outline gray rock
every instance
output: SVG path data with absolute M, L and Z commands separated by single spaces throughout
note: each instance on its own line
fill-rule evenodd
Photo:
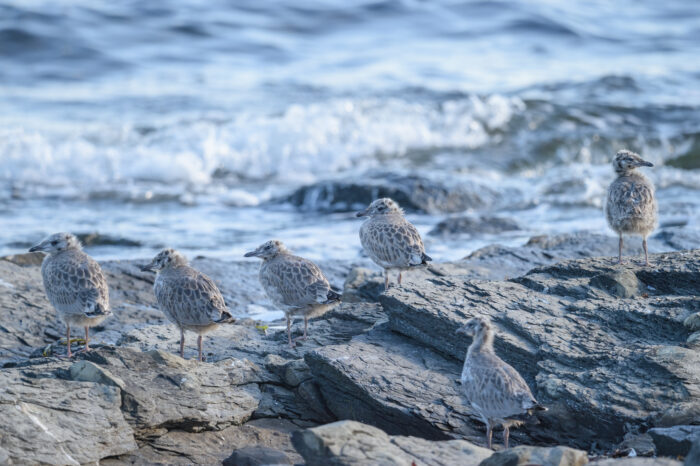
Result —
M 495 453 L 491 456 L 483 461 L 479 466 L 525 466 L 529 465 L 548 466 L 581 466 L 588 463 L 588 458 L 587 453 L 583 451 L 561 446 L 552 448 L 529 446 L 519 446 Z
M 123 454 L 137 448 L 132 428 L 127 423 L 120 408 L 123 400 L 117 387 L 87 382 L 76 383 L 56 378 L 58 371 L 69 363 L 59 363 L 19 369 L 5 369 L 0 372 L 0 417 L 3 421 L 0 436 L 1 452 L 8 458 L 2 463 L 27 464 L 79 464 L 95 462 L 105 457 Z
M 143 435 L 155 429 L 176 427 L 181 430 L 191 431 L 219 429 L 232 424 L 239 425 L 249 419 L 258 406 L 262 397 L 256 382 L 261 381 L 260 368 L 249 362 L 237 360 L 223 360 L 214 364 L 202 364 L 157 350 L 144 353 L 126 348 L 102 348 L 84 355 L 85 360 L 77 362 L 70 367 L 69 374 L 75 380 L 95 382 L 110 386 L 121 387 L 122 409 L 124 416 L 139 434 Z
M 660 231 L 652 236 L 651 240 L 662 243 L 665 248 L 663 249 L 680 250 L 688 250 L 696 248 L 700 245 L 700 230 L 693 228 L 662 228 Z
M 439 222 L 428 234 L 434 236 L 440 236 L 445 237 L 463 235 L 471 235 L 494 234 L 510 231 L 517 231 L 521 229 L 518 223 L 514 220 L 509 218 L 484 216 L 480 217 L 458 216 L 460 217 L 449 217 Z
M 685 459 L 684 466 L 695 466 L 700 465 L 700 436 L 696 437 L 690 450 L 688 454 Z
M 290 436 L 292 431 L 298 430 L 298 426 L 289 421 L 264 419 L 251 421 L 241 426 L 231 426 L 219 431 L 187 432 L 175 430 L 163 431 L 158 437 L 150 438 L 137 450 L 130 453 L 101 460 L 100 466 L 116 466 L 125 464 L 142 465 L 187 465 L 196 464 L 207 465 L 220 464 L 230 457 L 232 451 L 248 448 L 260 448 L 273 449 L 283 453 L 291 464 L 299 464 L 304 461 L 291 444 Z
M 381 325 L 369 332 L 357 337 L 347 344 L 323 347 L 306 354 L 305 358 L 319 386 L 328 407 L 339 419 L 351 419 L 376 426 L 390 434 L 417 436 L 433 440 L 443 440 L 453 438 L 463 438 L 476 443 L 484 443 L 484 435 L 480 424 L 464 405 L 461 398 L 458 382 L 461 366 L 459 362 L 448 359 L 434 351 L 414 344 L 411 340 L 389 331 L 386 325 Z M 517 431 L 512 434 L 517 441 L 522 439 Z
M 630 270 L 623 270 L 621 271 L 615 271 L 608 273 L 602 273 L 591 278 L 590 285 L 604 290 L 613 296 L 621 298 L 633 298 L 641 295 L 647 290 L 638 279 L 634 272 Z
M 648 431 L 653 440 L 659 455 L 675 457 L 678 456 L 685 457 L 690 451 L 694 442 L 700 438 L 700 426 L 688 426 L 683 425 L 674 427 L 658 428 L 653 428 Z
M 352 465 L 401 465 L 409 466 L 413 464 L 444 465 L 454 465 L 475 466 L 491 455 L 491 451 L 474 445 L 462 440 L 442 441 L 431 441 L 420 438 L 388 435 L 380 429 L 354 421 L 340 421 L 334 423 L 293 433 L 292 442 L 309 466 Z
M 689 332 L 682 323 L 691 309 L 698 305 L 696 296 L 700 293 L 700 250 L 652 256 L 654 267 L 615 266 L 603 258 L 570 261 L 534 269 L 529 274 L 512 281 L 476 282 L 453 276 L 438 277 L 419 283 L 407 279 L 402 289 L 393 288 L 379 298 L 388 315 L 391 328 L 459 363 L 463 360 L 469 340 L 455 335 L 454 331 L 472 315 L 490 316 L 499 331 L 495 351 L 523 375 L 539 400 L 552 409 L 542 415 L 543 425 L 535 429 L 524 428 L 533 441 L 542 436 L 541 440 L 585 447 L 595 440 L 603 447 L 622 438 L 625 423 L 641 425 L 650 418 L 659 421 L 670 410 L 678 417 L 678 405 L 692 401 L 694 394 L 700 393 L 700 375 L 695 369 L 700 363 L 698 352 L 681 347 Z M 593 278 L 622 272 L 631 272 L 646 289 L 647 298 L 623 299 L 608 290 L 590 286 Z M 451 434 L 462 427 L 443 422 L 442 430 Z M 390 396 L 377 389 L 371 396 L 376 399 Z M 386 372 L 366 375 L 370 379 Z M 451 373 L 458 377 L 459 367 Z M 575 431 L 575 438 L 566 433 Z M 344 366 L 337 371 L 348 372 Z
M 250 447 L 244 447 L 233 452 L 230 457 L 223 461 L 223 466 L 263 466 L 284 465 L 291 464 L 288 457 L 283 452 L 267 447 L 254 446 Z
M 627 456 L 630 454 L 637 456 L 649 457 L 656 456 L 656 448 L 652 438 L 648 433 L 640 434 L 626 433 L 624 439 L 618 446 L 615 452 L 615 456 Z
M 687 401 L 679 403 L 665 411 L 658 419 L 656 423 L 656 427 L 671 427 L 679 425 L 700 425 L 700 400 L 696 399 L 692 399 Z
M 379 296 L 384 290 L 384 274 L 377 269 L 370 269 L 362 267 L 351 270 L 347 277 L 343 287 L 343 302 L 377 301 Z
M 401 207 L 410 211 L 418 211 L 430 213 L 447 212 L 459 212 L 472 208 L 482 207 L 492 204 L 500 197 L 499 193 L 484 185 L 474 183 L 468 184 L 450 185 L 418 176 L 382 175 L 374 177 L 365 176 L 361 179 L 348 181 L 325 181 L 302 187 L 287 197 L 272 202 L 288 202 L 302 210 L 326 212 L 346 212 L 360 210 L 377 198 L 389 197 L 398 202 Z
M 625 457 L 627 458 L 611 459 L 606 459 L 589 463 L 598 466 L 681 466 L 682 463 L 673 459 L 667 458 L 655 458 L 633 457 Z

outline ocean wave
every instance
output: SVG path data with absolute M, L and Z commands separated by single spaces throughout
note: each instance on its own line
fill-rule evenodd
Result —
M 294 182 L 310 182 L 345 170 L 378 167 L 389 161 L 403 158 L 412 151 L 429 150 L 436 153 L 445 148 L 473 149 L 490 143 L 496 131 L 505 131 L 513 115 L 525 109 L 520 98 L 492 95 L 435 103 L 417 103 L 396 99 L 336 100 L 321 104 L 293 105 L 278 115 L 243 114 L 224 122 L 203 120 L 168 124 L 143 131 L 134 126 L 94 128 L 68 133 L 18 127 L 0 128 L 0 180 L 19 188 L 25 185 L 70 186 L 101 190 L 115 183 L 143 182 L 206 185 L 218 179 Z

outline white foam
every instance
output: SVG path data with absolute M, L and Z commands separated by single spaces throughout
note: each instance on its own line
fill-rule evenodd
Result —
M 244 179 L 271 179 L 281 181 L 306 182 L 351 168 L 379 166 L 386 159 L 400 159 L 410 151 L 445 147 L 471 149 L 485 145 L 490 141 L 490 131 L 506 126 L 514 114 L 525 109 L 520 99 L 493 95 L 485 98 L 474 96 L 441 104 L 413 103 L 398 99 L 333 100 L 320 104 L 292 105 L 279 115 L 241 114 L 224 123 L 202 119 L 194 122 L 169 123 L 143 135 L 136 126 L 128 124 L 116 129 L 114 125 L 94 126 L 75 132 L 64 128 L 12 127 L 0 129 L 0 178 L 20 188 L 26 185 L 98 187 L 103 191 L 106 185 L 123 185 L 135 181 L 178 182 L 201 186 L 210 183 L 218 169 Z M 239 194 L 233 203 L 253 204 L 255 200 Z

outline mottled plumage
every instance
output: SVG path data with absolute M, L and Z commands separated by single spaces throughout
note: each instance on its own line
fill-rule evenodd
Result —
M 541 409 L 526 383 L 516 370 L 497 356 L 493 348 L 493 330 L 489 321 L 482 318 L 472 318 L 458 332 L 472 336 L 473 340 L 468 350 L 461 377 L 461 382 L 465 397 L 487 426 L 487 443 L 491 449 L 492 431 L 494 426 L 500 424 L 504 426 L 504 444 L 508 449 L 509 427 L 520 422 L 507 418 L 528 413 L 532 410 Z
M 652 164 L 643 160 L 639 155 L 629 151 L 623 150 L 618 152 L 614 160 L 613 164 L 617 177 L 610 186 L 608 190 L 606 206 L 606 217 L 609 225 L 619 236 L 619 262 L 622 263 L 623 234 L 637 234 L 643 236 L 643 246 L 645 253 L 645 264 L 648 265 L 647 236 L 656 228 L 657 220 L 657 207 L 653 183 L 635 168 L 642 166 L 654 166 Z
M 307 338 L 308 328 L 308 319 L 322 314 L 340 301 L 340 295 L 332 290 L 328 281 L 319 268 L 311 261 L 291 254 L 280 241 L 268 241 L 253 251 L 246 253 L 246 257 L 256 256 L 263 260 L 259 273 L 259 279 L 268 296 L 273 303 L 285 312 L 287 319 L 287 327 L 289 344 L 293 347 L 294 343 L 291 338 L 291 317 L 295 315 L 303 315 L 305 324 L 303 340 Z
M 425 252 L 424 244 L 416 228 L 405 219 L 403 212 L 395 202 L 387 197 L 373 201 L 364 211 L 356 213 L 358 217 L 369 216 L 368 220 L 363 223 L 360 229 L 360 240 L 365 251 L 372 260 L 381 267 L 385 269 L 385 288 L 388 288 L 388 270 L 393 269 L 399 269 L 398 281 L 401 285 L 401 271 L 415 267 L 424 266 L 427 262 L 432 260 Z
M 111 314 L 109 303 L 109 292 L 106 280 L 98 263 L 84 252 L 77 238 L 69 233 L 58 233 L 48 237 L 29 251 L 43 251 L 48 253 L 42 263 L 42 276 L 46 293 L 50 303 L 59 313 L 67 326 L 67 356 L 72 356 L 70 345 L 70 325 L 85 327 L 85 351 L 89 351 L 89 328 L 98 325 Z
M 207 276 L 189 266 L 184 257 L 172 249 L 165 249 L 158 254 L 148 266 L 142 269 L 158 271 L 154 284 L 154 291 L 159 307 L 169 320 L 178 326 L 181 331 L 180 355 L 184 357 L 184 331 L 188 330 L 198 334 L 198 359 L 202 361 L 202 335 L 214 329 L 217 325 L 235 321 L 226 307 L 224 299 L 215 283 Z

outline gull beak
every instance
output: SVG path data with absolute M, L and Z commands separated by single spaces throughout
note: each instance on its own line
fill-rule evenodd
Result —
M 464 327 L 461 327 L 455 331 L 455 333 L 462 334 L 466 334 L 466 331 Z
M 365 210 L 360 211 L 355 214 L 356 217 L 363 217 L 367 215 L 367 209 L 363 209 Z
M 42 251 L 43 249 L 44 248 L 40 245 L 42 244 L 37 244 L 29 249 L 29 252 L 33 252 Z
M 153 266 L 153 264 L 147 264 L 149 265 L 141 266 L 140 269 L 141 271 L 148 272 L 152 272 L 154 271 Z
M 251 251 L 244 254 L 244 257 L 253 257 L 257 255 L 257 251 Z
M 643 160 L 639 162 L 639 166 L 653 167 L 654 166 L 653 163 L 646 161 Z

